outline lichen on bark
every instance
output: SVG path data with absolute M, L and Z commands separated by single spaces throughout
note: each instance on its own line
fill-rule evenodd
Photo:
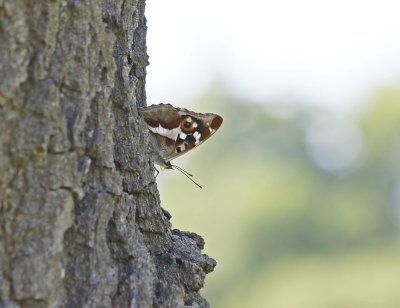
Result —
M 148 156 L 149 143 L 147 130 L 138 116 L 137 107 L 145 105 L 145 80 L 147 67 L 145 4 L 144 0 L 98 1 L 61 0 L 13 1 L 0 0 L 0 273 L 0 307 L 178 307 L 186 305 L 204 307 L 209 305 L 198 293 L 204 284 L 205 275 L 213 270 L 216 261 L 201 253 L 204 243 L 199 235 L 171 229 L 169 213 L 160 207 L 160 199 L 154 177 L 154 168 Z

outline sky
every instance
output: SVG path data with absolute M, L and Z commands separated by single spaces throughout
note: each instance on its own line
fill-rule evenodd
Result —
M 372 88 L 380 84 L 395 83 L 400 80 L 400 0 L 350 0 L 324 1 L 320 0 L 240 1 L 232 0 L 204 1 L 180 0 L 158 1 L 148 0 L 146 4 L 146 14 L 148 29 L 147 44 L 150 64 L 146 83 L 148 104 L 173 103 L 194 97 L 218 81 L 235 95 L 257 101 L 297 100 L 332 108 L 350 108 L 367 97 Z

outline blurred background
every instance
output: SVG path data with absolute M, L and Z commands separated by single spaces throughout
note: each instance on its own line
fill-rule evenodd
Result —
M 313 0 L 251 1 L 172 0 L 147 2 L 149 68 L 147 80 L 148 104 L 169 103 L 195 111 L 219 113 L 225 120 L 218 132 L 203 145 L 173 162 L 194 174 L 196 180 L 205 188 L 199 189 L 179 173 L 171 171 L 161 173 L 158 178 L 162 204 L 173 216 L 172 223 L 175 228 L 193 231 L 203 236 L 206 243 L 205 252 L 217 260 L 218 264 L 214 272 L 207 276 L 203 293 L 213 307 L 308 307 L 364 307 L 400 307 L 400 38 L 400 2 L 384 0 L 374 1 L 321 1 Z

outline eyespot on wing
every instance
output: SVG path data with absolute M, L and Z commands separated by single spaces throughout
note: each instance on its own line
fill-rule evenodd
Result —
M 190 117 L 186 117 L 182 119 L 181 123 L 181 127 L 182 131 L 186 132 L 187 133 L 192 133 L 195 129 L 195 121 L 193 121 Z

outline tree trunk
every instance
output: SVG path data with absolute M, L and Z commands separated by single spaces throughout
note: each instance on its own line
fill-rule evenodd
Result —
M 198 293 L 204 283 L 205 275 L 213 270 L 216 261 L 201 253 L 204 243 L 201 237 L 193 233 L 171 230 L 170 217 L 161 207 L 152 164 L 149 160 L 149 143 L 147 129 L 138 117 L 137 107 L 145 104 L 145 82 L 147 59 L 145 40 L 146 34 L 146 21 L 144 15 L 144 0 L 60 0 L 14 1 L 0 0 L 0 307 L 178 307 L 189 305 L 204 307 L 209 305 Z

